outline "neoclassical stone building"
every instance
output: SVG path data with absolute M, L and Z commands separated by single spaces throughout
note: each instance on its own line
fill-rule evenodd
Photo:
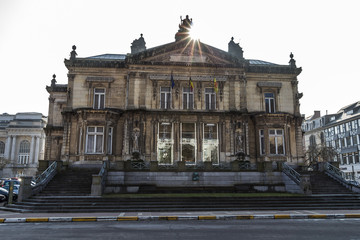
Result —
M 61 160 L 70 164 L 85 164 L 98 163 L 107 159 L 113 163 L 131 160 L 142 160 L 146 162 L 156 162 L 160 165 L 172 165 L 178 162 L 183 162 L 187 165 L 195 165 L 210 161 L 213 166 L 231 162 L 237 159 L 246 161 L 253 165 L 265 162 L 287 162 L 300 165 L 303 161 L 302 133 L 301 128 L 302 119 L 299 109 L 299 100 L 303 94 L 298 92 L 298 83 L 297 76 L 301 73 L 291 53 L 289 64 L 281 65 L 263 61 L 244 58 L 242 48 L 231 39 L 227 52 L 190 38 L 192 20 L 187 17 L 181 21 L 174 41 L 148 50 L 143 36 L 133 42 L 130 54 L 107 54 L 83 58 L 77 57 L 75 45 L 69 59 L 65 59 L 65 65 L 68 70 L 67 84 L 57 84 L 54 76 L 50 86 L 46 88 L 50 95 L 45 157 L 48 160 Z
M 27 113 L 18 113 L 14 115 L 6 114 L 0 114 L 0 177 L 10 177 L 31 176 L 35 176 L 37 172 L 39 160 L 44 160 L 44 155 L 45 135 L 44 128 L 46 125 L 46 118 L 40 113 L 25 112 Z

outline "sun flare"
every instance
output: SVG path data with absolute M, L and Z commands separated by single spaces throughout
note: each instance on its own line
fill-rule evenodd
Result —
M 189 33 L 192 40 L 198 40 L 200 39 L 200 35 L 199 31 L 194 24 L 191 26 L 190 32 Z

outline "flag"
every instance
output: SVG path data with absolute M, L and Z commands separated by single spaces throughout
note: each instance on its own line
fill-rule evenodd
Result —
M 214 78 L 214 89 L 217 94 L 218 91 L 218 83 L 216 82 L 216 78 Z
M 189 82 L 191 93 L 193 91 L 194 87 L 193 83 L 191 79 L 191 78 L 190 76 Z
M 171 74 L 171 88 L 174 88 L 175 84 L 172 72 Z

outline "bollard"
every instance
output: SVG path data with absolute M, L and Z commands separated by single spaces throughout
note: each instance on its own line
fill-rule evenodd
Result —
M 9 188 L 8 200 L 8 204 L 12 204 L 13 199 L 13 195 L 14 183 L 13 181 L 10 181 Z

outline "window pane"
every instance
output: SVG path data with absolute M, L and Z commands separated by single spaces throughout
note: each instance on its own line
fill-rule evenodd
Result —
M 193 109 L 193 102 L 194 102 L 193 98 L 193 94 L 189 94 L 189 99 L 188 103 L 189 109 Z
M 215 104 L 216 102 L 216 98 L 215 100 L 216 95 L 215 94 L 211 94 L 211 108 L 213 111 L 216 107 Z
M 205 103 L 207 111 L 209 108 L 210 110 L 210 95 L 209 94 L 205 94 Z
M 5 150 L 5 143 L 1 141 L 0 142 L 0 153 L 1 155 L 4 154 Z
M 270 136 L 269 138 L 270 148 L 270 154 L 276 154 L 276 153 L 275 137 L 274 136 Z
M 96 151 L 97 153 L 101 153 L 102 151 L 103 136 L 101 135 L 97 135 L 96 138 Z
M 99 109 L 103 109 L 104 107 L 105 96 L 103 94 L 102 96 L 101 94 L 100 99 Z
M 277 154 L 284 154 L 284 148 L 283 141 L 283 137 L 277 137 Z
M 88 135 L 87 147 L 86 150 L 87 148 L 87 153 L 94 153 L 94 142 L 95 136 L 91 135 Z
M 182 160 L 188 163 L 195 163 L 195 146 L 191 144 L 183 144 L 182 147 Z

